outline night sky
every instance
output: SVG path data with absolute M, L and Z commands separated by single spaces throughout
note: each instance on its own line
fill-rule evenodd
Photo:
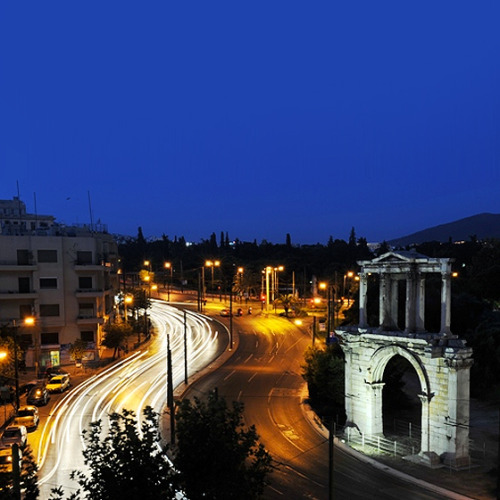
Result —
M 47 213 L 68 224 L 90 222 L 89 192 L 94 222 L 106 223 L 110 232 L 135 236 L 140 225 L 145 236 L 183 236 L 194 243 L 225 231 L 231 239 L 284 243 L 289 232 L 293 243 L 326 243 L 329 237 L 347 239 L 352 226 L 370 242 L 386 240 L 483 212 L 500 213 L 500 1 L 260 1 L 36 1 L 0 3 L 0 199 L 13 199 L 18 189 L 30 212 Z

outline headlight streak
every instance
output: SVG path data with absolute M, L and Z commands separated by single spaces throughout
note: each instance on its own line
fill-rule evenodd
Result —
M 124 408 L 138 396 L 138 402 L 134 410 L 137 420 L 137 425 L 140 430 L 144 407 L 150 405 L 159 413 L 166 399 L 166 376 L 167 336 L 169 332 L 172 357 L 174 388 L 184 381 L 184 312 L 160 302 L 153 301 L 150 316 L 157 330 L 157 347 L 151 349 L 146 358 L 146 352 L 134 353 L 101 372 L 98 377 L 94 376 L 80 384 L 64 396 L 53 409 L 42 431 L 39 447 L 38 463 L 41 470 L 47 456 L 50 442 L 56 443 L 57 457 L 51 470 L 40 479 L 39 485 L 47 482 L 56 472 L 68 447 L 67 442 L 76 436 L 74 425 L 76 420 L 81 446 L 85 449 L 82 432 L 88 425 L 90 415 L 90 421 L 102 420 L 104 432 L 105 426 L 109 425 L 109 415 Z M 190 311 L 186 311 L 186 333 L 188 344 L 188 361 L 191 369 L 197 371 L 213 359 L 218 333 L 212 331 L 210 319 Z M 150 369 L 152 377 L 144 381 L 139 378 Z

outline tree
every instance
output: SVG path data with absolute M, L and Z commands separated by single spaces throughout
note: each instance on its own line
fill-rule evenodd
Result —
M 81 360 L 87 348 L 87 342 L 81 339 L 76 339 L 71 345 L 70 343 L 69 352 L 72 360 Z
M 275 301 L 276 304 L 281 304 L 283 307 L 285 312 L 285 316 L 288 317 L 289 310 L 294 307 L 297 303 L 297 300 L 294 295 L 290 294 L 286 294 L 288 295 L 279 295 Z
M 219 398 L 216 391 L 210 393 L 206 402 L 194 397 L 194 404 L 188 398 L 181 402 L 176 415 L 177 448 L 174 455 L 174 464 L 179 471 L 182 489 L 190 500 L 231 499 L 236 498 L 244 500 L 258 498 L 262 493 L 267 483 L 267 477 L 272 469 L 272 457 L 258 441 L 259 437 L 254 426 L 244 429 L 242 416 L 243 404 L 235 401 L 229 408 L 224 398 Z
M 344 416 L 344 369 L 345 363 L 342 351 L 338 343 L 327 345 L 326 349 L 322 349 L 315 347 L 309 347 L 305 354 L 305 365 L 302 366 L 302 376 L 307 382 L 311 404 L 319 415 L 323 417 L 338 415 Z
M 88 469 L 85 473 L 79 470 L 72 471 L 71 478 L 77 482 L 82 490 L 71 495 L 70 499 L 75 500 L 81 498 L 96 500 L 137 500 L 174 499 L 177 491 L 177 474 L 168 459 L 167 452 L 159 447 L 158 414 L 147 406 L 144 410 L 144 417 L 139 431 L 134 412 L 125 409 L 120 413 L 111 413 L 109 430 L 104 437 L 104 433 L 101 420 L 91 423 L 90 430 L 83 431 L 86 447 L 83 452 L 84 462 Z M 62 499 L 64 493 L 61 488 L 52 490 L 51 500 Z M 80 497 L 83 491 L 84 496 Z
M 133 331 L 131 326 L 126 323 L 107 323 L 103 329 L 105 333 L 104 337 L 101 343 L 103 346 L 114 350 L 113 355 L 113 359 L 114 359 L 119 348 L 124 346 L 128 337 L 132 334 Z
M 28 500 L 36 500 L 39 495 L 39 489 L 37 484 L 38 480 L 37 476 L 38 468 L 29 445 L 27 445 L 18 449 L 21 456 L 20 471 L 20 486 L 23 493 L 23 499 Z M 0 472 L 0 498 L 7 500 L 16 500 L 12 486 L 13 486 L 13 472 Z

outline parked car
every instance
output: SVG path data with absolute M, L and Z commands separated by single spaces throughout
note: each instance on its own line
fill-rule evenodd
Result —
M 27 404 L 32 405 L 41 406 L 46 405 L 50 398 L 49 392 L 47 390 L 45 386 L 40 384 L 41 385 L 34 386 L 29 392 L 27 396 Z
M 9 425 L 3 432 L 0 440 L 2 446 L 11 446 L 14 444 L 18 444 L 21 448 L 26 444 L 27 440 L 27 430 L 25 426 L 21 425 Z
M 66 371 L 59 366 L 52 366 L 54 367 L 49 367 L 44 370 L 41 374 L 40 377 L 49 379 L 57 375 L 66 374 L 67 374 L 67 371 Z
M 70 378 L 68 374 L 61 374 L 52 377 L 46 385 L 46 389 L 51 393 L 58 392 L 64 392 L 70 385 Z
M 30 390 L 34 387 L 41 384 L 40 380 L 34 379 L 20 386 L 19 390 L 21 395 L 25 393 L 28 394 Z
M 39 413 L 37 407 L 33 405 L 26 405 L 24 406 L 20 406 L 16 416 L 14 417 L 13 424 L 25 426 L 29 430 L 33 430 L 37 428 L 39 421 Z

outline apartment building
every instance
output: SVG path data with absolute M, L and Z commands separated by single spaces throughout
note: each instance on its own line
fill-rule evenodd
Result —
M 24 204 L 18 199 L 0 201 L 0 324 L 17 324 L 19 345 L 25 350 L 25 365 L 43 371 L 46 367 L 69 363 L 69 345 L 79 338 L 87 342 L 86 359 L 99 359 L 103 325 L 114 315 L 114 298 L 118 288 L 117 271 L 118 254 L 115 241 L 102 226 L 98 228 L 87 226 L 64 226 L 57 223 L 53 217 L 27 214 Z M 34 326 L 24 326 L 23 317 L 32 316 L 36 319 Z

